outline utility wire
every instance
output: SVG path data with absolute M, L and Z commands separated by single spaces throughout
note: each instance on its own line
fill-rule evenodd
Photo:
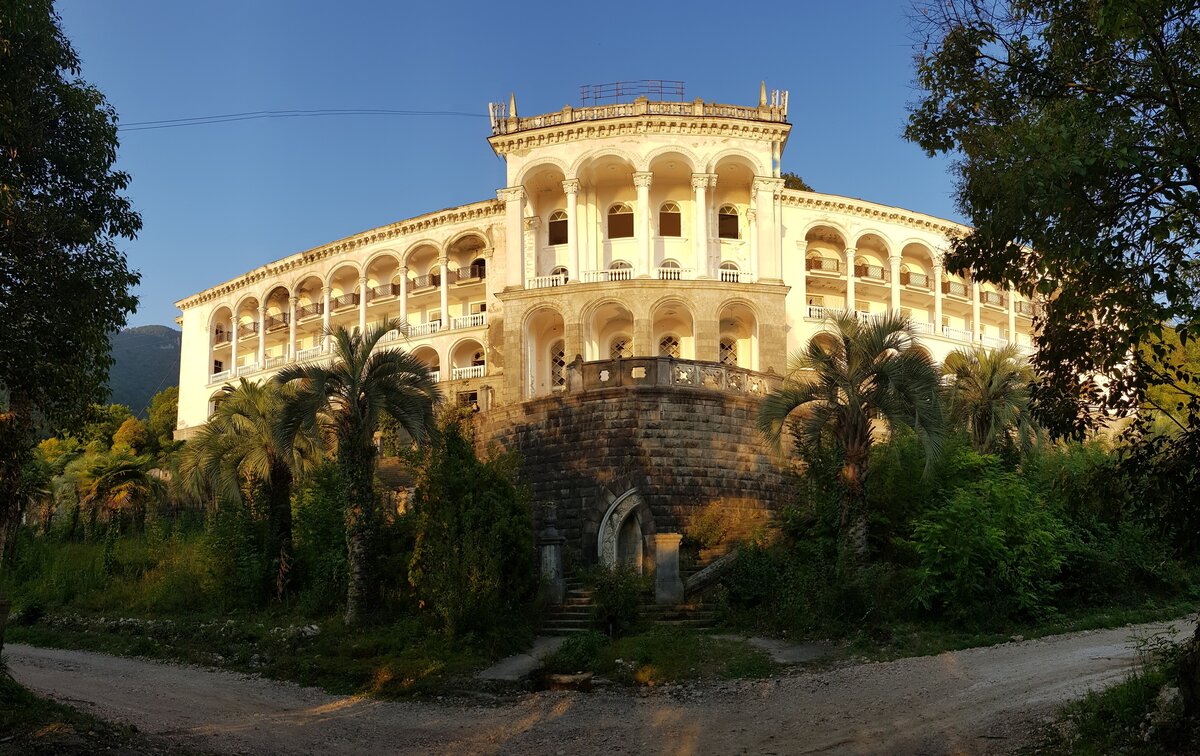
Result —
M 418 110 L 364 109 L 318 109 L 316 110 L 277 110 L 255 111 L 186 118 L 132 122 L 118 125 L 118 130 L 127 132 L 234 122 L 250 120 L 282 118 L 298 118 L 344 116 L 406 116 L 487 118 L 487 114 L 456 111 Z

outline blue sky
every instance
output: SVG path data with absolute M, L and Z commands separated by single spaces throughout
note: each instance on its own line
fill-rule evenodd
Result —
M 906 104 L 915 98 L 907 0 L 738 4 L 727 2 L 580 4 L 556 2 L 468 3 L 259 1 L 59 0 L 65 29 L 83 60 L 85 78 L 102 88 L 124 123 L 263 110 L 353 108 L 463 111 L 480 117 L 369 116 L 262 120 L 122 133 L 118 164 L 133 176 L 130 194 L 145 223 L 140 237 L 126 246 L 132 266 L 141 272 L 140 306 L 130 325 L 173 324 L 176 300 L 287 254 L 424 212 L 488 198 L 503 182 L 503 166 L 487 146 L 486 102 L 504 100 L 514 90 L 523 116 L 578 104 L 580 84 L 653 78 L 684 80 L 687 97 L 754 105 L 760 81 L 790 91 L 791 135 L 782 166 L 802 175 L 816 190 L 858 197 L 956 219 L 946 161 L 930 159 L 901 138 Z

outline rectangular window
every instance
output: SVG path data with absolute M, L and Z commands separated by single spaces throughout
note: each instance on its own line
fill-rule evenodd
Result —
M 664 211 L 660 213 L 659 226 L 659 235 L 665 237 L 681 237 L 681 214 L 677 212 Z
M 218 373 L 224 371 L 223 365 L 223 361 L 219 360 L 214 360 L 213 367 L 213 374 Z
M 563 245 L 568 243 L 568 222 L 566 218 L 552 218 L 548 223 L 548 245 Z
M 610 213 L 608 217 L 608 235 L 610 239 L 625 238 L 630 238 L 634 236 L 634 217 L 633 213 L 623 212 L 625 213 Z
M 478 391 L 467 391 L 465 392 L 458 392 L 456 396 L 456 402 L 459 407 L 469 408 L 475 411 L 479 411 L 478 398 Z
M 808 306 L 817 307 L 825 307 L 825 297 L 822 295 L 809 295 L 807 298 L 807 302 Z
M 484 302 L 469 303 L 469 314 L 480 314 L 486 312 L 486 303 Z

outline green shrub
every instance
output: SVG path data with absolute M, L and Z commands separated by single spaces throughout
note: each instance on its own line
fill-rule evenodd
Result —
M 574 633 L 567 637 L 557 651 L 547 658 L 544 666 L 545 672 L 569 674 L 586 671 L 594 670 L 601 650 L 607 647 L 610 638 L 594 629 L 581 632 Z
M 626 567 L 607 568 L 598 566 L 584 578 L 592 590 L 592 626 L 614 638 L 627 633 L 635 627 L 639 619 L 642 598 L 649 588 L 647 579 L 632 568 Z
M 325 464 L 314 470 L 296 490 L 293 499 L 293 552 L 294 558 L 293 583 L 297 589 L 297 603 L 303 613 L 312 617 L 338 613 L 345 599 L 347 587 L 347 543 L 345 533 L 344 490 L 340 473 L 335 464 Z
M 269 580 L 268 559 L 263 555 L 264 521 L 253 518 L 248 507 L 240 504 L 231 504 L 214 509 L 210 516 L 204 537 L 204 544 L 207 555 L 207 571 L 205 588 L 223 604 L 230 607 L 248 608 L 262 605 L 267 595 L 266 588 Z
M 915 599 L 920 605 L 961 622 L 1038 616 L 1048 611 L 1056 587 L 1055 578 L 1065 559 L 1067 532 L 1060 520 L 1048 511 L 1038 497 L 1014 474 L 1002 472 L 957 490 L 945 504 L 928 513 L 914 525 L 913 547 L 919 560 Z

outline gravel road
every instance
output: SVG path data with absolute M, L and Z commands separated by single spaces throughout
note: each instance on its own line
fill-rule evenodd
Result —
M 486 753 L 573 754 L 616 753 L 695 754 L 888 753 L 945 754 L 1005 752 L 1022 744 L 1060 703 L 1121 679 L 1135 664 L 1137 639 L 1165 631 L 1172 625 L 1160 623 L 1085 632 L 890 662 L 861 664 L 821 672 L 797 672 L 768 680 L 672 686 L 641 693 L 620 689 L 590 693 L 536 693 L 492 703 L 467 701 L 391 702 L 329 695 L 318 690 L 227 672 L 82 652 L 9 645 L 6 650 L 11 672 L 25 686 L 111 720 L 130 722 L 148 734 L 195 749 L 225 753 Z M 1173 625 L 1182 633 L 1193 623 L 1181 620 Z

